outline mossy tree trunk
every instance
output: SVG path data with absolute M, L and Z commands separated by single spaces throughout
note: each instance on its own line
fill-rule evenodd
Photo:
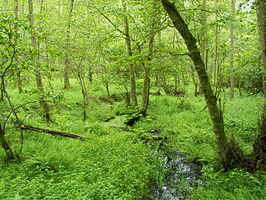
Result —
M 229 156 L 230 152 L 229 144 L 225 133 L 222 113 L 220 111 L 217 105 L 217 101 L 210 84 L 209 79 L 205 67 L 205 65 L 200 55 L 199 49 L 196 44 L 196 40 L 190 31 L 187 25 L 184 21 L 182 17 L 176 8 L 174 4 L 173 4 L 167 0 L 161 0 L 163 6 L 165 10 L 168 14 L 172 21 L 175 27 L 183 38 L 188 49 L 190 53 L 190 56 L 195 66 L 195 68 L 199 77 L 201 87 L 205 98 L 212 123 L 214 133 L 216 137 L 217 143 L 218 153 L 221 160 L 225 168 L 229 167 L 233 158 L 233 157 Z

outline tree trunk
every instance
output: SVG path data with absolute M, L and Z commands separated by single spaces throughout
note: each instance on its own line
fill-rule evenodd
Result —
M 0 141 L 3 148 L 6 154 L 7 160 L 11 160 L 15 159 L 15 156 L 5 136 L 5 132 L 4 127 L 1 126 L 1 123 L 0 126 Z
M 261 121 L 259 125 L 259 128 L 260 132 L 255 141 L 253 145 L 253 150 L 252 157 L 255 159 L 254 166 L 255 167 L 259 169 L 266 170 L 266 90 L 265 85 L 266 65 L 266 2 L 263 0 L 257 0 L 257 15 L 259 34 L 259 40 L 261 48 L 261 53 L 263 70 L 264 74 L 263 84 L 264 98 L 264 104 Z
M 34 66 L 36 83 L 37 87 L 41 94 L 44 92 L 43 86 L 42 79 L 40 72 L 39 65 L 39 55 L 34 55 Z M 39 101 L 41 106 L 43 110 L 43 116 L 46 122 L 50 122 L 51 121 L 50 110 L 49 106 L 46 100 L 45 101 L 43 97 L 40 97 Z M 33 2 L 32 0 L 28 0 L 29 12 L 29 17 L 28 15 L 29 21 L 31 26 L 34 27 L 34 23 L 33 8 Z M 36 40 L 36 36 L 34 32 L 35 31 L 32 31 L 31 36 L 32 47 L 36 49 L 38 48 L 37 42 Z
M 22 81 L 21 77 L 21 73 L 19 70 L 17 73 L 17 82 L 18 90 L 20 94 L 23 93 Z
M 149 67 L 145 66 L 144 71 L 145 75 L 144 76 L 143 91 L 142 98 L 142 114 L 145 115 L 148 107 L 149 102 L 149 98 L 150 84 L 150 79 L 149 74 L 150 70 Z
M 231 12 L 230 29 L 230 99 L 232 100 L 234 97 L 234 86 L 235 88 L 234 79 L 234 54 L 235 36 L 234 32 L 235 26 L 235 0 L 231 0 Z
M 207 56 L 206 50 L 207 48 L 207 29 L 206 25 L 207 19 L 205 8 L 206 10 L 206 0 L 203 0 L 202 4 L 203 4 L 202 8 L 203 10 L 201 16 L 202 16 L 201 19 L 201 25 L 202 27 L 200 32 L 201 38 L 200 46 L 200 50 L 202 57 L 203 61 L 205 61 L 205 65 L 206 64 Z M 207 70 L 207 66 L 206 66 L 206 70 Z
M 17 84 L 19 93 L 23 93 L 22 82 L 21 78 L 21 74 L 20 69 L 16 69 L 17 73 L 16 72 L 17 78 L 16 76 L 17 80 Z M 18 8 L 19 5 L 18 0 L 14 0 L 14 14 L 16 19 L 18 19 L 18 10 L 19 6 Z M 17 40 L 15 37 L 15 47 L 17 44 Z M 15 32 L 17 32 L 17 26 L 15 26 Z
M 198 80 L 195 78 L 194 69 L 191 65 L 191 73 L 192 81 L 194 85 L 194 95 L 195 97 L 199 95 Z
M 69 52 L 68 52 L 70 48 L 70 35 L 71 21 L 73 13 L 74 4 L 74 0 L 71 0 L 70 5 L 70 9 L 68 19 L 67 34 L 66 43 L 66 47 L 65 52 L 66 50 L 65 56 L 65 60 L 64 77 L 64 89 L 66 89 L 70 88 L 69 74 L 70 66 L 69 56 Z
M 126 13 L 127 9 L 125 4 L 123 0 L 121 0 L 121 4 L 125 13 L 124 20 L 124 31 L 125 39 L 127 50 L 127 52 L 130 59 L 133 56 L 131 44 L 131 40 L 129 32 L 129 27 L 128 18 L 126 15 Z M 131 99 L 133 103 L 133 106 L 137 106 L 138 105 L 137 98 L 136 89 L 135 72 L 135 68 L 133 64 L 131 63 L 129 63 L 129 71 L 130 77 L 131 95 Z
M 105 88 L 107 93 L 107 97 L 110 104 L 111 105 L 113 105 L 113 103 L 110 93 L 109 85 L 109 81 L 107 79 L 103 81 L 104 83 Z
M 84 121 L 87 120 L 87 109 L 89 101 L 88 98 L 88 90 L 86 86 L 86 84 L 84 78 L 80 72 L 79 72 L 77 76 L 78 81 L 80 85 L 82 91 L 83 101 L 83 119 Z
M 190 56 L 194 64 L 199 77 L 200 83 L 207 105 L 211 120 L 212 120 L 213 130 L 216 137 L 219 156 L 225 168 L 228 168 L 233 158 L 230 156 L 228 156 L 230 152 L 228 152 L 229 146 L 225 133 L 222 113 L 220 111 L 217 105 L 217 101 L 210 84 L 208 76 L 206 72 L 205 65 L 200 55 L 199 49 L 196 44 L 196 40 L 191 33 L 184 21 L 182 17 L 176 8 L 172 3 L 167 0 L 162 0 L 162 4 L 172 21 L 175 27 L 183 38 L 188 49 L 190 53 Z
M 264 74 L 263 79 L 263 90 L 265 95 L 266 93 L 266 2 L 263 0 L 256 0 L 257 4 L 257 17 L 259 33 L 259 38 L 261 49 L 261 55 L 263 70 Z
M 216 10 L 215 17 L 215 45 L 214 60 L 213 69 L 214 67 L 213 72 L 213 84 L 216 88 L 218 84 L 219 71 L 220 71 L 218 64 L 218 45 L 219 47 L 218 40 L 218 36 L 219 32 L 218 25 L 218 13 Z M 215 7 L 218 8 L 218 0 L 215 0 Z
M 144 66 L 144 74 L 145 72 L 143 87 L 142 104 L 142 114 L 145 115 L 146 115 L 147 109 L 148 109 L 150 92 L 150 78 L 149 74 L 150 72 L 150 68 L 152 57 L 154 45 L 155 32 L 152 30 L 149 35 L 148 40 L 149 49 L 148 60 L 148 65 L 146 66 Z M 153 23 L 152 26 L 153 28 Z
M 173 93 L 171 89 L 171 86 L 167 84 L 166 78 L 164 74 L 162 74 L 160 80 L 161 84 L 160 82 L 162 88 L 163 88 L 164 91 L 167 96 L 169 96 L 173 95 Z

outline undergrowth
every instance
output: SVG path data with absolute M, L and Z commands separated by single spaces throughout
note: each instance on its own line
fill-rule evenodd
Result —
M 189 159 L 203 165 L 202 175 L 203 185 L 193 189 L 191 199 L 252 200 L 266 199 L 265 185 L 266 181 L 265 173 L 250 174 L 240 170 L 235 170 L 227 172 L 220 171 L 220 167 L 217 156 L 215 139 L 211 127 L 211 122 L 203 98 L 188 96 L 183 97 L 151 96 L 147 117 L 139 116 L 139 108 L 124 109 L 124 102 L 114 102 L 113 106 L 106 102 L 99 101 L 99 97 L 106 95 L 104 90 L 97 82 L 92 84 L 88 109 L 88 121 L 82 121 L 82 96 L 78 84 L 73 84 L 71 89 L 62 91 L 62 84 L 57 81 L 57 85 L 47 97 L 52 109 L 52 123 L 46 124 L 42 121 L 39 104 L 34 102 L 38 96 L 35 90 L 30 87 L 26 88 L 25 93 L 18 95 L 17 91 L 11 88 L 9 91 L 15 105 L 19 105 L 29 102 L 33 102 L 23 106 L 17 111 L 24 124 L 51 129 L 69 132 L 84 136 L 86 140 L 82 141 L 52 136 L 42 133 L 24 132 L 25 138 L 21 163 L 4 163 L 4 151 L 0 148 L 0 199 L 6 200 L 21 199 L 122 199 L 126 200 L 133 199 L 143 199 L 148 196 L 149 188 L 155 181 L 160 182 L 162 178 L 161 169 L 162 161 L 153 145 L 146 144 L 137 138 L 143 136 L 162 136 L 167 138 L 167 148 L 187 153 Z M 225 126 L 227 135 L 236 139 L 243 151 L 248 154 L 252 151 L 252 144 L 257 134 L 257 125 L 262 102 L 262 96 L 248 96 L 237 97 L 232 101 L 227 101 L 225 106 L 224 113 Z M 7 136 L 13 148 L 17 151 L 19 140 L 19 132 L 15 127 L 15 123 L 12 118 L 7 125 Z M 123 122 L 130 120 L 132 116 L 141 118 L 132 128 L 127 127 Z M 122 93 L 117 87 L 110 85 L 111 91 L 113 86 L 118 95 Z

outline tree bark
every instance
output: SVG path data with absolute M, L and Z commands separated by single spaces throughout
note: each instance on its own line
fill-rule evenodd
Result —
M 21 72 L 20 69 L 15 70 L 17 71 L 16 76 L 17 74 L 17 84 L 19 93 L 23 93 L 22 82 L 21 76 Z M 18 19 L 18 11 L 19 5 L 18 0 L 14 0 L 14 14 L 16 19 Z M 17 44 L 17 40 L 15 37 L 16 42 L 15 40 L 15 47 Z M 17 26 L 15 26 L 15 32 L 17 32 Z
M 37 87 L 41 94 L 44 92 L 43 86 L 42 79 L 40 72 L 39 66 L 40 62 L 39 59 L 39 55 L 36 56 L 38 57 L 34 56 L 34 66 L 36 83 Z M 41 106 L 43 110 L 43 116 L 46 122 L 50 122 L 51 120 L 50 112 L 50 108 L 46 100 L 45 101 L 43 97 L 40 97 L 39 101 Z M 29 17 L 28 15 L 29 21 L 31 26 L 34 27 L 34 19 L 33 6 L 33 2 L 32 0 L 28 0 L 29 12 Z M 32 47 L 35 49 L 38 49 L 37 41 L 36 40 L 36 36 L 34 32 L 35 31 L 32 31 L 31 36 Z
M 257 6 L 257 17 L 259 33 L 259 40 L 261 48 L 261 55 L 263 70 L 264 75 L 263 76 L 263 90 L 265 95 L 266 93 L 266 2 L 263 0 L 256 0 Z
M 177 29 L 185 41 L 185 43 L 190 53 L 190 56 L 194 64 L 199 77 L 200 82 L 205 99 L 212 122 L 213 130 L 216 137 L 219 156 L 225 168 L 229 166 L 231 162 L 230 158 L 228 155 L 228 150 L 229 145 L 226 137 L 224 127 L 223 118 L 222 114 L 218 108 L 216 98 L 211 87 L 207 73 L 205 67 L 205 65 L 200 55 L 199 49 L 196 44 L 196 40 L 191 33 L 188 27 L 184 21 L 182 17 L 176 8 L 172 3 L 167 0 L 161 0 L 162 4 L 166 12 L 167 12 L 173 23 L 175 28 Z
M 203 61 L 205 61 L 205 63 L 206 65 L 207 55 L 206 51 L 207 47 L 207 29 L 206 25 L 207 19 L 206 11 L 205 11 L 207 3 L 206 0 L 203 0 L 202 4 L 203 4 L 202 8 L 203 10 L 201 16 L 202 16 L 201 19 L 201 25 L 202 27 L 200 32 L 201 35 L 200 48 Z M 206 68 L 207 70 L 207 65 Z
M 194 85 L 194 95 L 195 97 L 199 95 L 198 81 L 196 80 L 194 72 L 193 66 L 191 66 L 191 73 L 192 81 Z
M 216 10 L 215 17 L 215 44 L 214 61 L 213 78 L 213 84 L 216 88 L 218 84 L 219 74 L 220 71 L 218 63 L 218 45 L 219 47 L 218 40 L 218 31 L 219 33 L 218 24 L 218 14 Z M 215 0 L 215 6 L 217 9 L 218 5 L 218 0 Z
M 254 160 L 255 158 L 254 167 L 257 167 L 255 168 L 266 170 L 266 90 L 265 86 L 266 64 L 266 2 L 263 0 L 256 0 L 257 6 L 257 16 L 259 35 L 259 40 L 261 48 L 261 55 L 263 70 L 264 75 L 263 78 L 264 103 L 264 105 L 260 124 L 259 125 L 259 134 L 256 139 L 253 145 L 253 149 L 252 156 Z
M 77 78 L 77 79 L 80 85 L 82 91 L 83 101 L 83 119 L 84 121 L 87 120 L 87 109 L 89 102 L 88 93 L 88 89 L 87 89 L 85 81 L 83 76 L 80 71 L 79 73 L 78 71 Z
M 66 40 L 66 47 L 65 60 L 64 77 L 64 89 L 66 89 L 70 88 L 69 74 L 70 66 L 69 56 L 69 52 L 68 52 L 70 48 L 70 35 L 71 21 L 73 13 L 74 4 L 74 0 L 71 0 L 70 5 L 70 9 L 68 19 L 67 33 Z
M 129 70 L 130 78 L 131 94 L 131 98 L 133 105 L 133 106 L 137 106 L 138 104 L 136 90 L 135 72 L 135 68 L 133 64 L 131 63 L 129 63 Z M 133 55 L 131 43 L 131 40 L 129 32 L 129 27 L 128 18 L 125 13 L 124 20 L 124 31 L 126 46 L 127 48 L 127 52 L 130 59 Z M 125 4 L 124 1 L 125 0 L 121 0 L 121 4 L 124 12 L 126 13 L 127 9 Z
M 144 79 L 143 87 L 142 104 L 142 114 L 145 115 L 146 115 L 147 109 L 148 109 L 150 92 L 150 75 L 149 77 L 150 72 L 150 68 L 152 57 L 154 45 L 155 32 L 152 30 L 149 35 L 148 40 L 149 49 L 148 60 L 148 65 L 146 66 L 144 66 L 144 74 L 145 72 Z
M 234 35 L 235 27 L 235 0 L 231 0 L 231 12 L 230 29 L 230 99 L 232 100 L 234 97 L 234 89 L 235 85 L 234 76 L 234 58 L 235 34 Z
M 4 127 L 1 126 L 1 123 L 0 125 L 0 141 L 3 148 L 6 154 L 7 160 L 11 160 L 15 159 L 15 155 L 12 150 L 5 136 L 5 132 Z

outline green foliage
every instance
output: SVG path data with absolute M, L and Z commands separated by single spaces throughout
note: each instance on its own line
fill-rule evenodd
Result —
M 132 125 L 142 117 L 143 117 L 142 110 L 142 108 L 137 106 L 131 106 L 127 108 L 122 107 L 119 109 L 117 109 L 116 113 L 119 115 L 124 115 L 126 119 L 125 122 L 125 124 L 130 125 Z
M 8 166 L 2 165 L 0 169 L 1 173 L 0 195 L 2 199 L 101 199 L 139 199 L 145 195 L 148 190 L 149 181 L 155 178 L 158 167 L 157 156 L 152 154 L 142 143 L 132 144 L 131 139 L 131 135 L 123 133 L 111 136 L 99 137 L 93 137 L 88 136 L 87 142 L 69 140 L 48 136 L 33 135 L 27 142 L 23 152 L 28 156 L 21 164 L 9 164 Z
M 172 25 L 159 3 L 153 0 L 143 1 L 124 1 L 127 7 L 126 12 L 116 0 L 76 1 L 74 3 L 73 14 L 69 18 L 70 2 L 34 1 L 35 27 L 28 26 L 27 15 L 19 3 L 19 20 L 13 17 L 14 4 L 8 1 L 3 5 L 5 14 L 0 13 L 0 70 L 14 106 L 21 106 L 16 110 L 23 123 L 40 127 L 76 133 L 86 137 L 86 142 L 50 136 L 43 133 L 24 132 L 25 142 L 22 154 L 23 159 L 22 163 L 4 163 L 5 153 L 0 148 L 0 199 L 143 199 L 147 194 L 149 186 L 155 179 L 162 184 L 161 162 L 154 151 L 159 147 L 158 143 L 148 142 L 145 145 L 136 138 L 143 136 L 150 139 L 156 135 L 168 137 L 167 148 L 187 152 L 189 159 L 206 165 L 203 170 L 204 186 L 195 189 L 191 199 L 265 199 L 265 174 L 252 175 L 238 170 L 225 173 L 215 171 L 208 164 L 212 163 L 215 169 L 219 168 L 217 156 L 215 138 L 212 131 L 210 119 L 202 97 L 191 97 L 193 92 L 191 76 L 193 72 L 191 59 L 186 55 L 187 49 L 180 36 L 172 29 Z M 244 152 L 249 154 L 252 150 L 252 144 L 257 134 L 257 120 L 263 99 L 259 93 L 261 89 L 261 75 L 256 27 L 256 18 L 254 6 L 250 7 L 250 12 L 243 11 L 243 1 L 237 10 L 235 22 L 235 53 L 234 72 L 236 85 L 245 90 L 243 96 L 226 103 L 224 113 L 225 128 L 229 138 L 235 138 Z M 229 2 L 207 1 L 206 7 L 199 1 L 174 1 L 178 9 L 183 11 L 184 18 L 200 46 L 202 46 L 202 32 L 206 31 L 206 47 L 201 51 L 207 55 L 208 73 L 213 86 L 228 87 L 231 73 L 229 55 L 230 41 L 227 35 L 232 17 L 228 11 Z M 151 89 L 155 94 L 164 85 L 174 88 L 174 78 L 178 77 L 178 90 L 184 90 L 187 97 L 151 96 L 147 116 L 143 117 L 140 107 L 124 108 L 124 102 L 102 102 L 99 97 L 107 96 L 106 87 L 109 86 L 110 93 L 122 96 L 130 87 L 128 64 L 133 64 L 136 71 L 136 87 L 139 94 L 143 85 L 143 66 L 150 68 Z M 19 149 L 19 132 L 16 128 L 15 119 L 11 114 L 10 119 L 6 125 L 6 135 L 15 152 Z M 83 103 L 79 84 L 73 79 L 78 75 L 83 78 L 84 84 L 88 89 L 88 121 L 82 121 Z M 44 124 L 41 118 L 41 106 L 34 101 L 38 99 L 48 100 L 53 120 L 50 124 Z M 128 18 L 130 37 L 133 55 L 129 57 L 125 52 L 124 17 Z M 69 61 L 69 73 L 71 80 L 71 89 L 62 92 L 63 83 L 60 79 L 64 66 Z M 33 72 L 37 66 L 43 78 L 44 92 L 40 93 L 35 87 Z M 0 102 L 0 119 L 2 125 L 10 114 L 8 102 Z M 17 73 L 21 75 L 24 93 L 18 94 L 13 87 L 17 86 Z M 148 42 L 150 33 L 155 33 L 154 52 L 150 55 Z M 38 48 L 34 49 L 30 44 L 31 33 L 35 33 Z M 124 123 L 132 125 L 136 120 L 140 120 L 130 130 Z M 33 57 L 38 57 L 38 67 L 34 61 Z M 204 15 L 208 22 L 203 27 Z M 93 73 L 93 82 L 87 81 Z M 195 76 L 193 82 L 199 82 Z M 157 85 L 153 86 L 155 77 Z
M 137 138 L 142 137 L 152 138 L 158 136 L 167 136 L 167 148 L 178 149 L 183 152 L 187 152 L 189 159 L 198 161 L 204 164 L 212 163 L 216 169 L 220 167 L 217 163 L 217 159 L 215 139 L 211 127 L 211 123 L 202 97 L 181 97 L 151 96 L 148 116 L 137 122 L 129 132 L 125 132 L 126 127 L 123 123 L 131 115 L 138 114 L 141 108 L 135 107 L 124 109 L 122 102 L 115 102 L 112 110 L 107 102 L 99 102 L 98 97 L 104 95 L 104 90 L 99 86 L 92 91 L 89 110 L 89 120 L 84 122 L 81 116 L 82 104 L 76 104 L 82 100 L 82 94 L 77 92 L 78 86 L 73 80 L 72 89 L 61 92 L 59 88 L 61 83 L 55 80 L 52 84 L 56 86 L 50 96 L 55 96 L 56 109 L 53 109 L 53 117 L 55 121 L 48 125 L 44 125 L 38 113 L 39 105 L 35 103 L 26 105 L 18 111 L 24 123 L 46 128 L 75 133 L 87 137 L 85 142 L 47 135 L 42 133 L 25 132 L 25 143 L 23 153 L 24 160 L 20 163 L 14 163 L 6 164 L 1 161 L 0 197 L 4 199 L 122 199 L 140 199 L 147 195 L 150 184 L 154 182 L 162 182 L 163 171 L 161 167 L 162 163 L 157 153 L 152 150 L 159 148 L 159 142 L 149 142 L 145 143 Z M 241 171 L 225 173 L 216 173 L 210 166 L 203 169 L 204 187 L 194 188 L 191 198 L 198 199 L 233 199 L 233 194 L 237 194 L 236 199 L 244 199 L 245 195 L 252 199 L 259 199 L 264 197 L 265 193 L 262 188 L 265 184 L 264 179 L 253 176 Z M 240 143 L 241 148 L 250 153 L 252 146 L 252 140 L 256 135 L 257 116 L 261 106 L 262 95 L 256 96 L 238 97 L 234 100 L 226 103 L 224 115 L 225 119 L 226 129 L 229 135 L 233 134 Z M 37 95 L 30 86 L 25 89 L 29 92 L 18 95 L 13 89 L 10 93 L 15 106 L 35 99 Z M 12 146 L 17 148 L 16 143 L 18 136 L 18 131 L 9 124 L 7 134 Z M 114 114 L 122 114 L 107 122 L 102 122 L 107 118 L 116 116 Z M 4 152 L 0 148 L 0 159 L 4 160 Z M 190 94 L 193 88 L 187 88 L 186 93 Z M 216 195 L 220 190 L 223 194 L 221 198 Z M 112 91 L 117 88 L 111 85 Z M 241 188 L 243 182 L 245 186 Z
M 202 171 L 203 171 L 204 182 L 204 186 L 199 187 L 192 192 L 191 198 L 192 200 L 196 199 L 201 200 L 209 199 L 207 200 L 245 200 L 249 199 L 254 200 L 260 200 L 266 198 L 266 191 L 265 187 L 266 179 L 266 175 L 263 171 L 262 173 L 258 172 L 259 173 L 253 175 L 249 173 L 239 170 L 238 169 L 224 173 L 225 172 L 215 172 L 211 166 L 205 166 Z

